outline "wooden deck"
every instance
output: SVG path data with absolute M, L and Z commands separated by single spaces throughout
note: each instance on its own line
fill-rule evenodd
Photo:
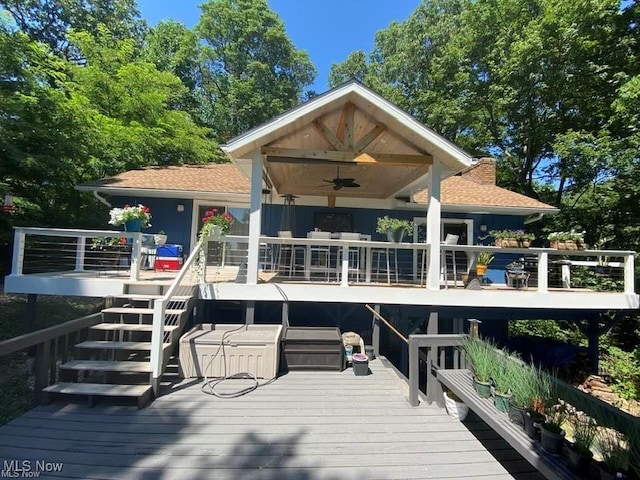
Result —
M 353 479 L 386 480 L 415 479 L 542 479 L 540 475 L 477 417 L 470 418 L 464 424 L 452 419 L 436 406 L 410 407 L 405 398 L 405 386 L 391 369 L 377 360 L 371 363 L 372 375 L 356 378 L 350 369 L 343 372 L 293 372 L 241 398 L 224 400 L 201 393 L 199 381 L 182 383 L 141 411 L 134 407 L 102 404 L 90 409 L 82 404 L 55 404 L 39 407 L 0 428 L 0 460 L 37 460 L 63 463 L 62 472 L 42 474 L 40 478 L 126 479 L 305 480 Z

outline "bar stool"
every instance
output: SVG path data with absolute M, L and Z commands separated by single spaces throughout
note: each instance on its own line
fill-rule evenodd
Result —
M 445 248 L 441 248 L 441 264 L 443 267 L 443 273 L 444 283 L 445 289 L 448 289 L 448 261 L 449 255 L 452 260 L 453 272 L 453 279 L 454 287 L 457 287 L 457 277 L 456 254 L 455 250 L 448 250 Z M 443 246 L 450 245 L 455 245 L 458 243 L 459 235 L 447 234 L 443 243 L 442 244 Z
M 398 278 L 398 274 L 397 251 L 395 248 L 376 248 L 372 250 L 372 263 L 375 263 L 375 274 L 378 279 L 380 275 L 380 268 L 381 260 L 383 260 L 386 265 L 385 273 L 386 271 L 387 279 L 387 283 L 391 284 L 391 270 L 390 266 L 391 260 L 391 255 L 393 255 L 394 269 L 396 283 L 399 282 Z M 391 249 L 394 252 L 390 252 Z
M 360 247 L 355 247 L 347 246 L 348 252 L 348 273 L 355 272 L 356 276 L 356 282 L 359 282 L 360 266 Z M 348 232 L 340 232 L 339 237 L 340 240 L 360 240 L 360 233 Z M 338 257 L 339 258 L 338 265 L 338 276 L 340 276 L 341 270 L 340 264 L 342 256 L 342 252 L 345 247 L 341 245 Z
M 283 266 L 288 269 L 288 277 L 291 278 L 295 271 L 297 254 L 301 252 L 304 258 L 306 252 L 304 246 L 300 245 L 288 244 L 284 243 L 278 245 L 278 251 L 276 263 L 276 269 L 279 273 L 280 267 Z M 293 238 L 293 235 L 291 231 L 278 231 L 278 237 L 283 238 Z M 283 263 L 283 252 L 284 256 L 285 263 Z
M 310 269 L 322 272 L 326 274 L 326 280 L 330 280 L 331 262 L 331 247 L 328 245 L 311 245 L 309 248 L 310 259 L 309 260 Z M 315 239 L 331 239 L 331 232 L 322 232 L 312 231 L 308 233 L 308 238 Z

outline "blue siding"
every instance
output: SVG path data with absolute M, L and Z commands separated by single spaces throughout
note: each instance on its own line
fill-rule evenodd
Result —
M 109 200 L 113 207 L 122 207 L 127 204 L 133 205 L 141 203 L 150 208 L 152 217 L 151 222 L 152 226 L 144 231 L 144 233 L 156 233 L 162 230 L 168 235 L 167 243 L 183 245 L 183 250 L 187 255 L 191 248 L 190 236 L 193 205 L 193 200 L 187 199 L 151 198 L 143 197 L 113 197 Z M 177 209 L 179 204 L 184 206 L 184 212 L 178 212 Z

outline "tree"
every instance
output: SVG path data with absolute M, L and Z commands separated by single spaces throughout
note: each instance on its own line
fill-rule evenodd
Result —
M 268 6 L 265 0 L 208 0 L 202 6 L 202 15 L 196 29 L 205 45 L 202 56 L 204 68 L 200 93 L 204 119 L 213 129 L 218 140 L 224 141 L 245 131 L 296 105 L 302 99 L 305 87 L 311 83 L 315 75 L 315 70 L 305 52 L 296 49 L 287 36 L 281 20 Z
M 141 41 L 145 34 L 146 24 L 140 17 L 135 0 L 0 0 L 0 7 L 10 12 L 18 28 L 33 40 L 48 45 L 53 52 L 71 60 L 82 60 L 71 46 L 67 34 L 69 29 L 86 31 L 96 34 L 99 25 L 107 25 L 114 36 L 119 39 L 131 38 Z

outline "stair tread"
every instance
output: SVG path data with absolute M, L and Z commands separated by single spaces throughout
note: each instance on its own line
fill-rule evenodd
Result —
M 164 295 L 152 294 L 139 294 L 132 293 L 128 294 L 120 294 L 113 297 L 115 298 L 119 298 L 141 300 L 154 300 L 159 299 L 164 297 Z M 192 298 L 192 296 L 186 295 L 173 295 L 170 301 L 184 301 L 188 300 Z
M 118 323 L 101 323 L 91 327 L 91 329 L 107 331 L 128 331 L 147 332 L 151 332 L 153 328 L 153 324 L 140 324 Z M 165 325 L 163 329 L 165 332 L 174 330 L 180 327 L 176 325 Z
M 77 347 L 82 348 L 105 349 L 130 350 L 151 350 L 151 342 L 126 342 L 104 341 L 85 341 L 75 345 Z M 171 345 L 168 343 L 164 343 L 165 348 Z
M 111 307 L 111 308 L 102 309 L 102 313 L 132 314 L 153 314 L 154 312 L 153 308 L 124 307 Z M 173 315 L 179 315 L 185 312 L 185 309 L 166 309 L 164 314 Z
M 81 383 L 77 383 L 59 382 L 43 389 L 44 391 L 53 393 L 94 395 L 115 396 L 124 396 L 139 397 L 145 394 L 151 389 L 151 385 L 129 385 L 107 384 Z
M 150 362 L 126 361 L 107 361 L 85 360 L 72 360 L 61 365 L 60 368 L 64 369 L 79 370 L 107 371 L 118 372 L 134 372 L 151 373 L 151 366 Z

